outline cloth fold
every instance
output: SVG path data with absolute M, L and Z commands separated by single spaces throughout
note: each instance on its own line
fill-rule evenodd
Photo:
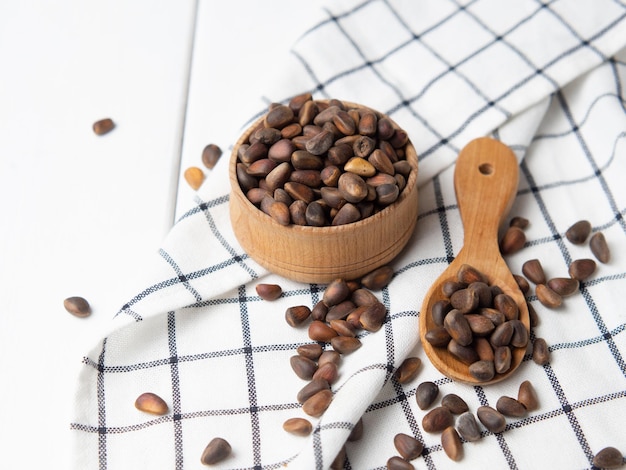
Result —
M 213 436 L 227 439 L 234 451 L 219 468 L 326 468 L 345 450 L 344 469 L 384 468 L 388 459 L 397 453 L 392 441 L 397 432 L 413 435 L 425 444 L 423 455 L 411 462 L 416 468 L 449 468 L 455 464 L 443 452 L 439 435 L 425 433 L 420 423 L 425 413 L 414 401 L 417 383 L 433 380 L 442 395 L 454 392 L 466 400 L 472 412 L 482 405 L 494 406 L 499 396 L 516 396 L 520 382 L 530 379 L 539 394 L 540 408 L 519 419 L 508 419 L 505 433 L 484 432 L 480 442 L 463 444 L 463 463 L 472 468 L 591 468 L 593 455 L 607 445 L 626 451 L 626 439 L 620 429 L 626 415 L 626 318 L 619 293 L 625 286 L 626 192 L 621 180 L 626 172 L 624 81 L 626 74 L 626 6 L 618 1 L 526 1 L 504 4 L 495 0 L 455 1 L 342 1 L 327 6 L 327 18 L 303 34 L 293 49 L 275 83 L 259 104 L 259 115 L 269 102 L 281 102 L 308 90 L 318 97 L 358 102 L 388 114 L 408 132 L 419 155 L 419 213 L 416 231 L 405 249 L 392 263 L 395 279 L 377 295 L 389 312 L 382 330 L 358 335 L 364 346 L 343 358 L 331 405 L 319 419 L 305 416 L 295 396 L 305 382 L 295 376 L 288 362 L 298 346 L 310 342 L 305 328 L 291 328 L 283 318 L 287 306 L 313 305 L 323 296 L 324 285 L 296 283 L 268 272 L 244 253 L 234 237 L 228 214 L 228 158 L 222 158 L 198 194 L 197 205 L 177 221 L 146 273 L 146 282 L 118 312 L 102 342 L 85 356 L 78 380 L 75 413 L 71 422 L 76 444 L 75 468 L 201 468 L 200 455 Z M 541 318 L 530 337 L 547 339 L 552 361 L 539 367 L 528 354 L 515 376 L 494 386 L 472 387 L 450 381 L 429 364 L 418 343 L 418 312 L 427 289 L 463 245 L 463 232 L 452 182 L 455 156 L 470 139 L 486 135 L 494 136 L 513 148 L 520 162 L 520 188 L 511 214 L 529 219 L 525 249 L 506 258 L 513 273 L 520 273 L 524 260 L 539 258 L 550 277 L 567 276 L 571 260 L 592 257 L 588 245 L 574 246 L 563 237 L 567 228 L 579 219 L 589 219 L 595 231 L 604 232 L 613 256 L 557 310 L 545 309 L 531 290 L 527 297 Z M 170 413 L 159 418 L 143 414 L 133 408 L 134 399 L 146 390 L 159 394 L 170 406 Z M 410 355 L 424 361 L 418 377 L 408 384 L 398 384 L 393 372 Z M 294 416 L 307 417 L 314 425 L 313 434 L 304 438 L 284 433 L 281 423 Z M 259 282 L 280 284 L 284 295 L 274 302 L 263 301 L 254 290 Z M 363 438 L 347 441 L 359 419 L 364 423 Z

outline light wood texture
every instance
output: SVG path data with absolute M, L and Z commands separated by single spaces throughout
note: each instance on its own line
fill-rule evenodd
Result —
M 418 168 L 417 155 L 412 143 L 407 144 L 406 157 L 413 168 L 403 191 L 395 203 L 374 215 L 354 223 L 341 226 L 313 227 L 292 225 L 282 226 L 253 205 L 241 191 L 236 175 L 237 150 L 247 139 L 263 118 L 259 118 L 239 139 L 232 151 L 229 170 L 231 187 L 230 212 L 232 226 L 239 243 L 252 258 L 270 271 L 296 281 L 325 284 L 339 278 L 349 280 L 358 278 L 389 262 L 401 252 L 413 233 L 417 218 L 418 192 L 416 184 Z M 344 103 L 349 106 L 358 106 L 353 103 Z
M 83 401 L 77 402 L 84 356 L 90 354 L 120 321 L 115 315 L 121 306 L 155 281 L 162 259 L 157 253 L 174 220 L 181 140 L 185 124 L 186 83 L 192 66 L 189 60 L 196 20 L 196 1 L 115 0 L 104 2 L 30 0 L 23 2 L 0 2 L 0 196 L 0 211 L 3 223 L 0 233 L 0 288 L 3 311 L 0 320 L 0 375 L 6 384 L 20 384 L 0 387 L 0 430 L 2 469 L 30 468 L 34 441 L 52 468 L 63 469 L 77 468 L 77 454 L 91 452 L 73 447 L 77 432 L 69 427 Z M 214 49 L 225 49 L 244 63 L 253 35 L 235 30 L 230 36 L 222 36 Z M 63 299 L 78 295 L 88 299 L 93 314 L 79 319 L 64 310 Z M 109 116 L 117 125 L 109 134 L 98 136 L 92 131 L 92 123 Z M 221 102 L 201 102 L 208 109 L 222 109 Z M 231 66 L 232 61 L 215 66 L 221 70 Z M 273 58 L 273 50 L 262 48 Z M 241 48 L 229 47 L 241 41 Z M 45 407 L 39 406 L 45 393 Z
M 514 298 L 520 310 L 520 319 L 529 330 L 529 314 L 525 299 L 507 265 L 500 253 L 498 243 L 498 229 L 510 209 L 517 191 L 519 174 L 518 164 L 514 153 L 505 145 L 496 140 L 488 138 L 480 138 L 472 141 L 460 152 L 456 165 L 454 179 L 455 190 L 464 229 L 464 245 L 454 260 L 433 284 L 425 296 L 420 313 L 420 337 L 425 352 L 435 367 L 446 376 L 460 382 L 483 385 L 500 381 L 511 375 L 522 361 L 526 348 L 513 348 L 512 366 L 506 374 L 497 374 L 490 382 L 480 382 L 469 374 L 468 366 L 459 361 L 444 348 L 434 348 L 424 337 L 425 333 L 435 326 L 431 314 L 432 305 L 445 297 L 441 290 L 441 285 L 448 280 L 455 279 L 461 265 L 470 264 L 487 276 L 490 284 L 498 285 L 506 293 Z

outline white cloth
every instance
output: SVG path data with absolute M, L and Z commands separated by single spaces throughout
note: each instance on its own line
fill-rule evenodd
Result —
M 315 430 L 308 438 L 289 435 L 281 427 L 286 418 L 305 416 L 295 396 L 305 383 L 295 375 L 288 362 L 298 346 L 309 341 L 306 328 L 291 328 L 283 318 L 287 306 L 316 304 L 325 286 L 296 283 L 267 272 L 245 254 L 234 238 L 228 214 L 227 158 L 223 157 L 199 192 L 197 206 L 178 221 L 162 245 L 153 267 L 146 267 L 146 282 L 117 314 L 105 339 L 84 357 L 71 424 L 75 437 L 75 468 L 201 468 L 200 455 L 211 438 L 222 437 L 231 443 L 234 452 L 218 468 L 327 468 L 345 444 L 347 469 L 381 469 L 396 452 L 392 438 L 400 431 L 424 442 L 424 454 L 411 462 L 417 468 L 452 468 L 458 466 L 443 453 L 439 435 L 424 432 L 421 421 L 426 412 L 416 407 L 415 388 L 421 381 L 435 381 L 442 396 L 451 392 L 463 397 L 474 414 L 480 405 L 494 406 L 500 395 L 516 396 L 521 381 L 532 381 L 541 406 L 520 419 L 507 418 L 507 429 L 499 435 L 484 431 L 480 442 L 464 443 L 461 464 L 469 468 L 570 469 L 590 468 L 593 454 L 610 445 L 626 453 L 626 316 L 622 298 L 626 283 L 626 187 L 626 122 L 624 86 L 626 81 L 626 5 L 615 0 L 556 1 L 341 0 L 329 3 L 326 19 L 302 34 L 264 102 L 285 102 L 292 96 L 310 90 L 316 98 L 334 98 L 361 103 L 388 114 L 408 132 L 419 154 L 419 215 L 417 228 L 405 251 L 392 263 L 396 275 L 388 287 L 377 294 L 389 311 L 382 330 L 360 335 L 363 347 L 343 357 L 332 403 L 320 419 L 311 419 Z M 530 338 L 545 338 L 551 350 L 550 364 L 538 366 L 528 356 L 510 379 L 495 385 L 473 387 L 449 381 L 428 362 L 418 342 L 418 314 L 425 291 L 461 247 L 463 234 L 452 183 L 455 156 L 468 141 L 488 134 L 500 139 L 514 150 L 520 161 L 520 186 L 511 214 L 529 218 L 526 248 L 506 258 L 513 273 L 519 274 L 524 260 L 539 258 L 549 277 L 566 276 L 571 260 L 592 257 L 588 245 L 574 246 L 563 237 L 568 226 L 583 218 L 605 234 L 613 256 L 557 310 L 543 308 L 532 291 L 527 297 L 541 317 Z M 156 418 L 134 410 L 134 398 L 149 390 L 168 401 L 170 413 Z M 419 356 L 424 363 L 416 379 L 401 386 L 391 374 L 409 356 Z M 260 282 L 281 284 L 284 295 L 274 302 L 261 301 L 254 288 Z M 361 417 L 365 426 L 362 440 L 345 443 L 351 429 Z

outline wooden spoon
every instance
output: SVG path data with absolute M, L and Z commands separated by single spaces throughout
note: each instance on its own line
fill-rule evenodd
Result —
M 460 361 L 443 347 L 433 347 L 425 338 L 426 332 L 436 326 L 431 315 L 433 303 L 446 298 L 442 291 L 442 284 L 449 280 L 456 280 L 459 269 L 463 264 L 469 264 L 483 273 L 490 284 L 499 286 L 503 292 L 513 297 L 519 308 L 519 318 L 529 332 L 529 313 L 525 298 L 500 253 L 498 241 L 498 229 L 511 207 L 517 192 L 519 171 L 517 159 L 510 148 L 498 141 L 490 138 L 477 138 L 466 145 L 460 153 L 457 160 L 454 177 L 455 192 L 464 229 L 464 245 L 454 260 L 432 285 L 425 297 L 420 314 L 420 337 L 425 352 L 434 366 L 443 374 L 452 379 L 466 383 L 483 385 L 500 381 L 514 372 L 521 362 L 526 351 L 525 347 L 512 348 L 512 358 L 510 370 L 502 374 L 496 374 L 492 380 L 482 382 L 473 377 L 469 372 L 469 366 Z

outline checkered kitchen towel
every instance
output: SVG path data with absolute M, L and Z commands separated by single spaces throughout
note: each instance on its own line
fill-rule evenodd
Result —
M 344 0 L 330 2 L 321 21 L 302 35 L 259 108 L 309 90 L 317 98 L 336 98 L 362 103 L 386 113 L 408 131 L 420 157 L 418 227 L 407 248 L 392 264 L 396 275 L 388 287 L 376 293 L 389 312 L 381 331 L 361 334 L 362 348 L 343 359 L 331 406 L 320 419 L 313 419 L 314 431 L 309 437 L 292 436 L 281 429 L 286 418 L 305 416 L 295 398 L 304 383 L 292 371 L 288 361 L 299 345 L 310 342 L 305 328 L 291 328 L 283 319 L 287 306 L 316 304 L 326 286 L 296 283 L 266 272 L 244 253 L 233 236 L 228 215 L 227 158 L 223 158 L 199 193 L 197 205 L 178 221 L 155 258 L 155 267 L 146 269 L 146 284 L 117 313 L 109 333 L 83 360 L 73 419 L 77 469 L 202 468 L 199 457 L 207 443 L 218 435 L 231 443 L 233 452 L 218 468 L 263 469 L 281 468 L 318 469 L 329 467 L 339 452 L 345 449 L 344 469 L 381 469 L 396 452 L 392 437 L 402 431 L 424 442 L 424 454 L 411 462 L 417 468 L 591 469 L 593 454 L 610 445 L 626 453 L 626 309 L 623 304 L 626 287 L 626 114 L 624 105 L 626 78 L 626 4 L 615 0 L 472 0 Z M 529 218 L 526 248 L 506 259 L 515 274 L 526 259 L 539 258 L 549 277 L 566 276 L 571 260 L 592 257 L 588 244 L 573 246 L 563 235 L 576 220 L 589 219 L 595 231 L 604 232 L 613 256 L 558 309 L 543 308 L 531 290 L 527 297 L 541 318 L 530 339 L 544 338 L 551 349 L 550 363 L 540 367 L 527 356 L 516 374 L 500 384 L 474 387 L 449 381 L 430 365 L 417 340 L 419 309 L 426 289 L 461 248 L 463 233 L 452 184 L 455 157 L 466 142 L 483 135 L 492 135 L 512 147 L 520 160 L 520 188 L 511 214 Z M 464 398 L 473 412 L 481 405 L 492 405 L 501 395 L 515 396 L 522 380 L 533 382 L 541 406 L 520 419 L 508 418 L 505 432 L 494 434 L 483 428 L 480 441 L 463 443 L 463 459 L 455 464 L 443 452 L 439 435 L 424 432 L 421 422 L 425 412 L 416 407 L 415 388 L 422 381 L 435 381 L 442 395 L 453 392 Z M 160 418 L 134 410 L 134 398 L 148 390 L 166 399 L 171 411 Z M 424 366 L 414 381 L 399 385 L 392 373 L 409 355 L 422 358 Z M 256 296 L 255 285 L 259 283 L 280 283 L 285 294 L 271 303 Z M 361 417 L 365 428 L 361 440 L 345 442 L 353 427 Z

